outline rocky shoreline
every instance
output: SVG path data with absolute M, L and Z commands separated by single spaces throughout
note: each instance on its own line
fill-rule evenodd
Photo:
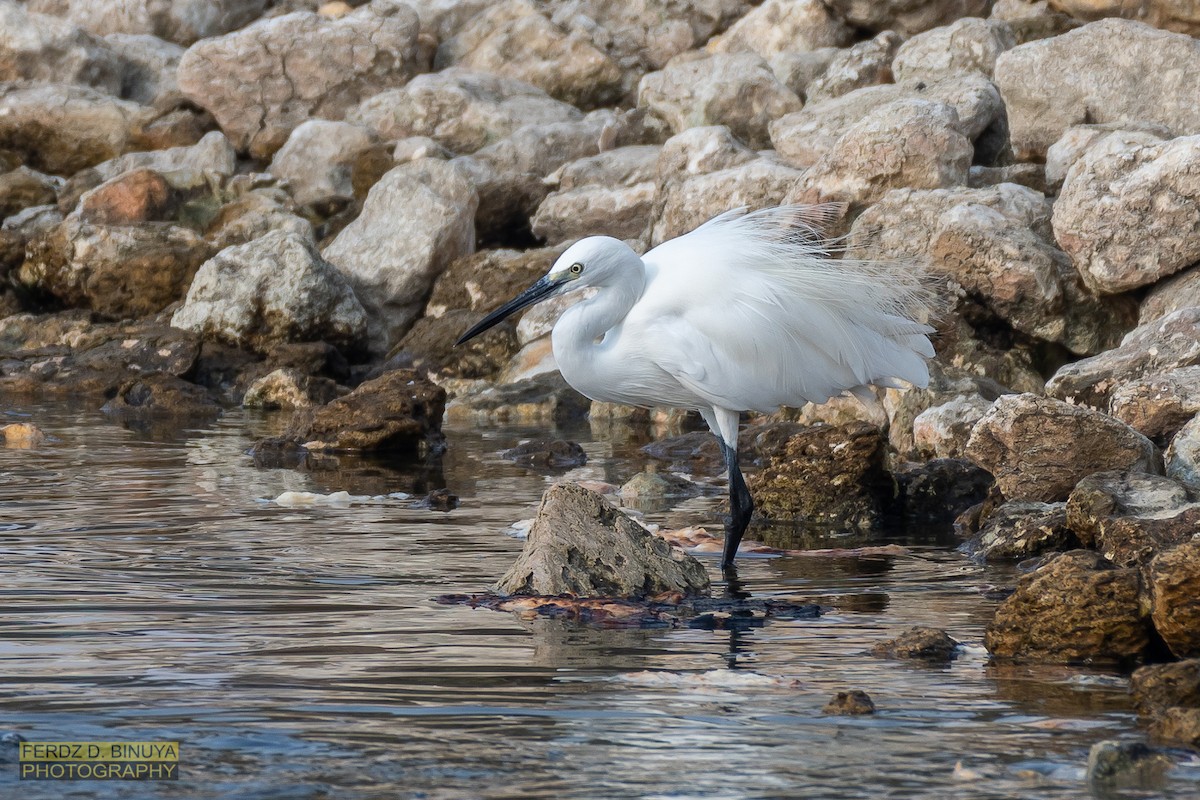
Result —
M 647 249 L 729 208 L 795 202 L 840 202 L 846 212 L 832 227 L 856 253 L 924 266 L 945 296 L 929 388 L 882 392 L 873 406 L 848 400 L 751 419 L 742 437 L 766 518 L 874 531 L 890 520 L 955 525 L 973 558 L 1019 562 L 1024 574 L 987 631 L 994 658 L 1134 666 L 1134 692 L 1155 736 L 1200 747 L 1200 94 L 1200 22 L 1167 0 L 1130 4 L 1090 0 L 937 0 L 867 3 L 851 0 L 616 4 L 577 0 L 439 0 L 0 1 L 0 398 L 85 398 L 118 420 L 211 419 L 235 404 L 295 413 L 283 437 L 261 443 L 259 452 L 365 450 L 434 459 L 443 447 L 442 419 L 551 425 L 584 418 L 680 434 L 693 425 L 684 415 L 590 404 L 556 375 L 547 337 L 558 308 L 539 308 L 455 350 L 454 338 L 540 274 L 574 238 L 602 231 Z M 667 460 L 718 461 L 686 436 L 659 445 Z M 8 446 L 38 446 L 37 431 L 9 426 Z

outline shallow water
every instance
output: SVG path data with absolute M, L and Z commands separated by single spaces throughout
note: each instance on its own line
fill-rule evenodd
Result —
M 1089 798 L 1082 776 L 1088 747 L 1100 738 L 1139 738 L 1122 676 L 1097 671 L 989 667 L 979 643 L 992 609 L 987 587 L 1012 581 L 1012 571 L 983 569 L 958 556 L 944 538 L 909 534 L 918 544 L 908 556 L 860 558 L 745 558 L 739 572 L 754 594 L 809 598 L 834 609 L 816 621 L 775 621 L 751 631 L 597 629 L 433 602 L 440 593 L 480 591 L 502 574 L 522 545 L 506 529 L 531 511 L 552 477 L 503 462 L 496 453 L 535 431 L 450 429 L 448 453 L 439 472 L 344 459 L 337 470 L 315 473 L 255 468 L 244 451 L 255 438 L 275 431 L 282 420 L 231 412 L 211 428 L 135 432 L 110 423 L 89 405 L 9 408 L 5 422 L 27 414 L 57 440 L 35 451 L 0 450 L 0 594 L 0 732 L 16 731 L 31 740 L 180 740 L 183 778 L 176 784 L 17 782 L 13 747 L 0 752 L 0 798 L 593 798 L 598 797 Z M 870 645 L 916 623 L 943 627 L 969 647 L 949 668 L 929 668 L 867 656 Z M 409 508 L 401 499 L 344 507 L 284 508 L 269 501 L 284 491 L 423 492 L 444 484 L 463 499 L 460 509 L 446 514 Z M 567 431 L 587 448 L 592 462 L 569 475 L 620 481 L 641 467 L 634 446 L 595 440 L 586 429 Z M 880 710 L 871 718 L 828 717 L 820 711 L 833 693 L 850 687 L 868 691 Z M 1200 766 L 1180 753 L 1181 763 L 1161 790 L 1109 796 L 1195 796 Z M 712 499 L 700 499 L 647 520 L 713 524 L 718 514 Z

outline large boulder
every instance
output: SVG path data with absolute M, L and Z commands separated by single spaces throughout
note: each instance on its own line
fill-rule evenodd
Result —
M 742 17 L 725 32 L 708 43 L 707 50 L 718 53 L 754 53 L 764 58 L 769 58 L 779 53 L 812 51 L 823 48 L 835 48 L 850 45 L 854 32 L 822 0 L 767 0 Z
M 456 154 L 469 154 L 500 140 L 527 125 L 569 121 L 582 118 L 581 112 L 572 106 L 549 96 L 541 89 L 520 79 L 458 68 L 449 68 L 441 72 L 417 76 L 402 88 L 385 91 L 366 99 L 346 119 L 365 126 L 386 140 L 417 136 L 430 137 Z
M 1081 480 L 1071 493 L 1067 505 L 1067 524 L 1085 547 L 1094 548 L 1118 566 L 1146 565 L 1157 554 L 1192 538 L 1200 522 L 1200 504 L 1192 502 L 1184 486 L 1168 477 L 1120 471 L 1096 473 Z
M 708 593 L 709 579 L 701 562 L 657 537 L 612 506 L 601 496 L 573 483 L 556 484 L 545 492 L 520 557 L 494 587 L 497 592 L 509 595 L 560 595 L 646 599 L 670 593 L 693 595 Z
M 1200 43 L 1189 36 L 1162 31 L 1139 22 L 1108 18 L 1055 37 L 1023 44 L 999 56 L 993 73 L 1008 111 L 1012 147 L 1019 159 L 1040 159 L 1070 126 L 1082 123 L 1105 123 L 1129 120 L 1161 124 L 1177 135 L 1200 134 L 1200 104 L 1189 101 L 1194 95 L 1193 75 L 1200 71 Z
M 1093 147 L 1069 169 L 1053 214 L 1054 235 L 1062 248 L 1069 254 L 1087 285 L 1099 293 L 1114 294 L 1129 291 L 1155 282 L 1200 260 L 1200 157 L 1200 136 L 1187 136 L 1160 144 L 1122 148 Z
M 118 97 L 124 81 L 125 64 L 102 40 L 61 19 L 28 11 L 25 6 L 8 0 L 1 0 L 0 5 L 0 81 L 58 82 L 88 86 Z
M 1001 20 L 968 17 L 914 36 L 901 45 L 890 66 L 898 82 L 922 81 L 931 82 L 973 71 L 990 78 L 1000 54 L 1015 47 L 1017 42 L 1011 26 Z
M 391 169 L 369 192 L 360 215 L 325 248 L 323 256 L 346 275 L 368 314 L 368 342 L 372 352 L 385 353 L 417 319 L 435 279 L 454 259 L 474 251 L 474 217 L 478 201 L 475 191 L 451 165 L 436 159 L 424 159 Z
M 418 43 L 419 21 L 411 7 L 399 0 L 376 0 L 340 18 L 330 19 L 314 13 L 300 12 L 260 21 L 234 33 L 199 41 L 184 54 L 178 69 L 179 87 L 191 100 L 211 112 L 236 148 L 263 159 L 282 146 L 295 126 L 311 118 L 338 120 L 368 96 L 403 84 L 425 68 Z
M 1151 375 L 1166 373 L 1184 367 L 1200 365 L 1200 307 L 1188 307 L 1141 325 L 1124 337 L 1119 347 L 1063 366 L 1046 384 L 1046 392 L 1050 396 L 1099 409 L 1108 409 L 1113 393 L 1124 384 Z
M 1123 423 L 1096 410 L 1026 393 L 1000 397 L 974 428 L 966 450 L 967 457 L 993 474 L 1005 499 L 1049 502 L 1064 500 L 1080 480 L 1096 472 L 1107 470 L 1135 470 L 1162 474 L 1161 454 L 1150 441 Z
M 580 32 L 568 32 L 542 14 L 530 0 L 506 0 L 490 7 L 473 18 L 458 34 L 442 43 L 438 49 L 434 67 L 440 69 L 451 65 L 526 81 L 545 90 L 549 95 L 573 105 L 590 108 L 614 103 L 622 94 L 622 71 L 614 61 L 595 47 L 588 37 Z
M 31 10 L 62 17 L 95 34 L 147 34 L 183 45 L 238 29 L 256 19 L 268 5 L 268 0 L 28 0 Z
M 1182 658 L 1200 656 L 1200 540 L 1191 540 L 1160 554 L 1150 564 L 1149 574 L 1153 621 L 1156 630 L 1173 654 Z
M 715 54 L 708 56 L 675 60 L 663 70 L 645 75 L 638 88 L 638 104 L 666 122 L 675 134 L 697 126 L 724 124 L 738 137 L 755 149 L 769 146 L 767 126 L 773 120 L 801 108 L 802 103 L 794 93 L 780 82 L 762 58 L 751 54 Z
M 1095 552 L 1076 550 L 1057 556 L 1020 580 L 1014 593 L 1000 605 L 985 634 L 985 645 L 992 655 L 1000 658 L 1055 663 L 1130 663 L 1141 659 L 1150 643 L 1150 626 L 1147 612 L 1140 597 L 1141 583 L 1137 569 L 1114 567 Z
M 291 232 L 272 232 L 241 246 L 227 248 L 201 266 L 195 276 L 182 306 L 173 314 L 171 324 L 232 345 L 264 352 L 276 343 L 291 341 L 325 341 L 352 352 L 361 349 L 366 337 L 366 315 L 345 277 L 321 257 L 310 239 Z

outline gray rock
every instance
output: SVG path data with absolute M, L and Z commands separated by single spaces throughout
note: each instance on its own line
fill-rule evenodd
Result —
M 360 215 L 325 248 L 323 256 L 347 277 L 368 314 L 368 341 L 372 352 L 383 353 L 399 340 L 419 315 L 436 277 L 456 258 L 474 251 L 474 217 L 478 200 L 474 190 L 451 165 L 436 159 L 426 159 L 394 168 L 371 188 Z
M 1080 481 L 1070 495 L 1067 505 L 1067 524 L 1085 547 L 1096 549 L 1109 561 L 1120 566 L 1144 566 L 1157 554 L 1171 549 L 1192 538 L 1200 522 L 1200 504 L 1192 502 L 1185 487 L 1171 478 L 1134 472 L 1113 471 L 1096 473 Z
M 1168 475 L 1196 492 L 1200 492 L 1200 415 L 1196 415 L 1180 429 L 1173 438 L 1166 454 L 1166 467 Z
M 1155 441 L 1165 441 L 1171 437 L 1200 412 L 1200 366 L 1183 367 L 1122 382 L 1110 395 L 1109 413 Z
M 916 35 L 901 45 L 892 62 L 891 68 L 897 82 L 925 81 L 929 83 L 968 72 L 977 72 L 991 78 L 998 55 L 1016 46 L 1017 41 L 1010 25 L 1002 20 L 969 17 Z
M 696 126 L 723 124 L 752 148 L 768 147 L 767 125 L 772 121 L 801 107 L 801 100 L 778 80 L 762 57 L 750 54 L 715 54 L 710 56 L 675 60 L 663 70 L 645 75 L 638 87 L 638 105 L 665 121 L 675 134 Z
M 563 440 L 535 439 L 520 444 L 501 453 L 501 457 L 523 466 L 545 469 L 567 469 L 584 465 L 587 461 L 586 453 L 580 445 L 574 442 Z
M 915 443 L 916 419 L 926 410 L 956 401 L 960 397 L 981 398 L 988 408 L 997 397 L 1013 391 L 994 380 L 975 374 L 940 357 L 930 362 L 930 380 L 925 388 L 912 388 L 902 391 L 888 391 L 881 400 L 886 419 L 881 426 L 888 429 L 890 445 L 908 458 L 921 458 L 922 454 Z M 936 411 L 934 419 L 926 419 L 923 425 L 932 425 L 953 437 L 959 435 L 953 429 L 957 412 L 947 408 L 949 413 L 938 423 Z M 929 431 L 923 435 L 939 440 L 941 435 L 935 431 Z M 963 409 L 964 417 L 973 415 Z
M 895 31 L 884 31 L 873 38 L 840 51 L 830 62 L 826 70 L 806 87 L 806 102 L 818 102 L 843 95 L 860 88 L 893 82 L 892 61 L 903 40 Z
M 1189 307 L 1200 306 L 1200 269 L 1192 268 L 1181 272 L 1153 286 L 1142 301 L 1139 314 L 1139 324 L 1144 325 L 1181 309 Z
M 841 96 L 807 105 L 803 109 L 775 119 L 768 125 L 771 141 L 781 157 L 794 166 L 805 167 L 814 163 L 834 145 L 848 129 L 879 107 L 900 100 L 923 100 L 951 105 L 958 115 L 958 131 L 973 142 L 1003 114 L 1003 105 L 999 93 L 991 82 L 979 74 L 967 74 L 933 83 L 891 84 L 861 88 Z
M 165 109 L 178 105 L 184 98 L 177 85 L 176 69 L 185 50 L 180 46 L 146 34 L 111 33 L 103 38 L 103 42 L 123 63 L 123 77 L 120 95 L 141 104 Z
M 1071 257 L 1086 284 L 1098 293 L 1115 294 L 1151 284 L 1200 260 L 1200 238 L 1194 233 L 1200 226 L 1200 136 L 1188 136 L 1159 144 L 1117 149 L 1106 147 L 1093 147 L 1069 169 L 1052 219 L 1057 242 Z
M 1051 502 L 1065 499 L 1080 480 L 1096 472 L 1117 469 L 1127 469 L 1162 474 L 1162 460 L 1159 451 L 1149 440 L 1123 423 L 1092 409 L 1026 393 L 1000 397 L 974 428 L 965 453 L 969 459 L 993 474 L 1006 499 Z
M 291 197 L 279 187 L 263 187 L 250 190 L 222 205 L 208 225 L 205 238 L 218 251 L 250 242 L 271 232 L 285 232 L 309 239 L 313 238 L 312 224 L 297 215 L 297 210 Z
M 1200 104 L 1180 100 L 1195 95 L 1192 77 L 1200 68 L 1200 43 L 1188 36 L 1161 31 L 1139 22 L 1105 19 L 1055 37 L 1022 45 L 999 56 L 994 76 L 1007 108 L 1013 149 L 1019 160 L 1039 160 L 1072 124 L 1132 121 L 1162 124 L 1176 135 L 1200 134 Z
M 1103 146 L 1107 152 L 1131 152 L 1142 146 L 1156 144 L 1171 138 L 1171 133 L 1161 126 L 1149 125 L 1138 128 L 1136 121 L 1119 123 L 1074 125 L 1067 129 L 1063 134 L 1046 152 L 1045 177 L 1048 188 L 1056 194 L 1060 191 L 1070 168 L 1094 147 Z
M 469 154 L 508 136 L 526 125 L 571 121 L 582 117 L 582 113 L 569 104 L 556 100 L 534 85 L 515 78 L 450 67 L 441 72 L 417 76 L 402 88 L 382 92 L 365 100 L 347 116 L 348 120 L 367 127 L 386 140 L 425 135 L 457 154 Z
M 124 77 L 124 63 L 103 41 L 64 20 L 38 13 L 30 13 L 25 6 L 8 0 L 1 0 L 0 5 L 0 81 L 15 81 L 52 82 L 88 86 L 115 96 L 120 96 Z
M 984 16 L 990 5 L 989 0 L 905 0 L 828 0 L 827 4 L 834 13 L 851 25 L 875 31 L 890 29 L 906 34 L 914 34 L 949 23 L 962 17 Z
M 620 148 L 564 165 L 549 181 L 557 177 L 559 189 L 543 200 L 531 222 L 533 232 L 551 244 L 577 239 L 593 233 L 601 233 L 623 239 L 639 238 L 646 229 L 655 198 L 656 186 L 654 179 L 660 148 L 651 144 Z
M 268 171 L 286 183 L 297 203 L 301 205 L 353 200 L 355 194 L 352 179 L 352 171 L 356 158 L 375 144 L 375 138 L 367 129 L 350 123 L 322 120 L 309 120 L 295 128 L 282 148 L 275 153 Z
M 959 458 L 964 454 L 967 442 L 975 425 L 991 407 L 992 402 L 977 394 L 960 394 L 947 402 L 927 408 L 916 416 L 912 424 L 912 439 L 915 450 L 922 455 L 940 458 Z
M 693 595 L 708 593 L 709 581 L 703 565 L 691 556 L 669 545 L 608 504 L 600 495 L 573 484 L 557 484 L 545 492 L 522 553 L 516 562 L 494 587 L 495 591 L 508 595 L 569 595 L 581 597 L 610 597 L 644 599 L 670 593 Z
M 823 75 L 833 61 L 842 51 L 834 47 L 826 47 L 811 51 L 794 52 L 786 51 L 769 56 L 769 63 L 777 78 L 788 88 L 804 99 L 811 84 Z
M 199 39 L 223 34 L 240 28 L 258 18 L 268 4 L 268 0 L 29 0 L 30 10 L 63 17 L 96 35 L 119 34 L 147 34 L 186 46 Z
M 1123 383 L 1185 367 L 1200 365 L 1200 308 L 1188 307 L 1142 325 L 1124 337 L 1119 347 L 1063 366 L 1046 384 L 1046 393 L 1052 397 L 1083 404 L 1099 409 L 1108 409 L 1112 394 Z
M 669 473 L 649 472 L 641 472 L 634 475 L 620 487 L 619 494 L 624 501 L 657 501 L 669 498 L 687 497 L 699 493 L 699 487 L 684 478 Z
M 1153 750 L 1140 742 L 1123 742 L 1115 740 L 1107 740 L 1095 743 L 1089 751 L 1087 769 L 1087 780 L 1090 785 L 1101 787 L 1141 787 L 1150 788 L 1160 786 L 1164 779 L 1164 774 L 1172 765 L 1172 760 L 1164 754 Z
M 821 0 L 767 0 L 741 18 L 724 33 L 709 42 L 708 51 L 719 53 L 754 53 L 767 59 L 779 53 L 810 51 L 828 47 L 845 47 L 853 41 L 853 31 Z
M 983 523 L 978 533 L 965 547 L 978 560 L 991 562 L 1004 561 L 1020 561 L 1049 552 L 1069 550 L 1079 546 L 1076 537 L 1067 524 L 1066 503 L 1043 503 L 1027 501 L 1008 501 L 992 512 Z
M 622 73 L 618 65 L 584 36 L 574 32 L 569 33 L 546 17 L 528 0 L 506 0 L 490 7 L 470 20 L 461 32 L 439 45 L 434 67 L 439 70 L 453 65 L 525 81 L 543 89 L 551 96 L 577 106 L 590 108 L 611 104 L 622 95 Z
M 319 255 L 310 239 L 290 232 L 272 232 L 243 245 L 227 248 L 204 264 L 197 272 L 183 305 L 174 313 L 170 324 L 232 345 L 264 352 L 276 343 L 292 341 L 324 341 L 352 351 L 362 348 L 366 333 L 366 314 L 344 277 Z
M 293 128 L 311 118 L 339 120 L 366 97 L 403 84 L 423 68 L 418 43 L 419 22 L 415 11 L 399 0 L 378 0 L 332 21 L 314 13 L 300 12 L 260 21 L 234 33 L 199 41 L 184 54 L 178 69 L 179 87 L 191 100 L 210 111 L 236 148 L 263 159 L 283 145 Z
M 226 137 L 218 131 L 211 131 L 194 145 L 157 150 L 131 152 L 97 164 L 94 168 L 102 180 L 109 180 L 131 170 L 142 168 L 151 169 L 167 178 L 177 189 L 203 186 L 214 181 L 219 182 L 233 175 L 237 167 L 236 153 Z

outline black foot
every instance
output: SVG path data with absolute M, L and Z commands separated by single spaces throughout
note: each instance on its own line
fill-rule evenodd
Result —
M 721 565 L 723 571 L 732 570 L 738 548 L 753 515 L 753 499 L 746 485 L 738 463 L 736 450 L 721 443 L 729 473 L 730 518 L 725 530 L 725 540 Z

